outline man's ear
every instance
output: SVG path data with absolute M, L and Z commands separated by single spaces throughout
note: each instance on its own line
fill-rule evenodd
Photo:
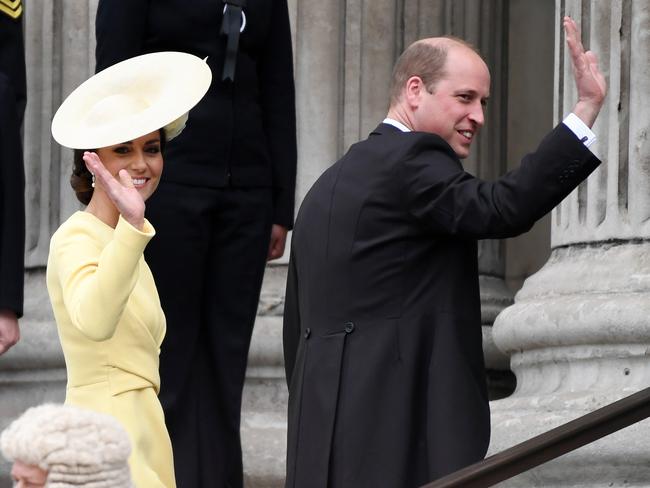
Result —
M 411 109 L 415 109 L 419 106 L 421 102 L 421 98 L 426 90 L 423 80 L 418 76 L 411 76 L 407 81 L 405 85 L 404 92 L 404 98 L 407 103 Z

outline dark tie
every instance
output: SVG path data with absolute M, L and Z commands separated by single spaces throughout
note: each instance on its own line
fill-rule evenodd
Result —
M 223 69 L 222 80 L 229 80 L 234 81 L 234 77 L 237 57 L 240 29 L 243 25 L 244 17 L 242 10 L 246 5 L 246 0 L 223 0 L 224 6 L 224 12 L 221 30 L 221 34 L 227 36 L 226 56 Z

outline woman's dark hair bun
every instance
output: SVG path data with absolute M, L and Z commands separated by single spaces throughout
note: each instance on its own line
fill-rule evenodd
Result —
M 74 149 L 73 166 L 70 182 L 72 188 L 75 192 L 77 198 L 83 205 L 88 205 L 92 197 L 94 189 L 92 186 L 92 175 L 88 170 L 83 159 L 83 155 L 86 150 Z

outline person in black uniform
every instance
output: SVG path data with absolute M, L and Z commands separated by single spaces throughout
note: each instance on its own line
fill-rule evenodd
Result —
M 24 186 L 24 172 L 21 136 L 20 132 L 26 104 L 26 82 L 22 19 L 23 8 L 21 2 L 8 2 L 0 0 L 0 355 L 18 342 L 20 335 L 18 320 L 23 313 L 24 257 L 25 227 Z
M 240 435 L 240 408 L 247 356 L 266 260 L 282 256 L 286 235 L 293 222 L 296 157 L 295 105 L 291 37 L 286 0 L 222 1 L 212 0 L 100 0 L 96 18 L 97 70 L 138 54 L 168 50 L 184 51 L 206 59 L 215 75 L 209 91 L 191 113 L 185 131 L 166 148 L 166 167 L 158 190 L 147 206 L 147 218 L 156 226 L 157 234 L 144 253 L 154 275 L 168 324 L 167 336 L 161 352 L 161 398 L 174 451 L 178 487 L 241 487 L 243 483 Z

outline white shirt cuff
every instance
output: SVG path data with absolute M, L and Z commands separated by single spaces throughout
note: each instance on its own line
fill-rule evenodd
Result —
M 577 116 L 573 113 L 569 113 L 565 118 L 563 122 L 580 140 L 586 147 L 590 147 L 596 140 L 596 136 L 584 122 Z

